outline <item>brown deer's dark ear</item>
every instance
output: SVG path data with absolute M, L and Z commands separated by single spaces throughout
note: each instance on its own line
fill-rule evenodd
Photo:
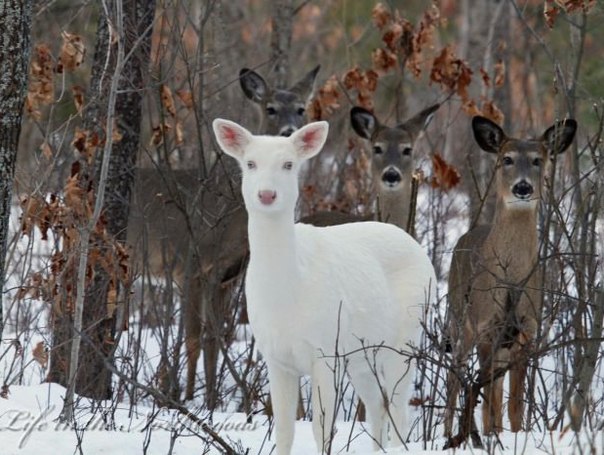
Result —
M 550 154 L 556 154 L 564 152 L 572 143 L 574 139 L 577 127 L 577 122 L 573 119 L 567 119 L 562 121 L 557 122 L 546 130 L 543 134 L 541 139 Z
M 247 68 L 240 69 L 239 77 L 240 85 L 246 97 L 255 102 L 258 103 L 262 102 L 268 95 L 269 89 L 264 79 L 259 74 L 252 70 Z
M 351 109 L 350 116 L 351 124 L 356 133 L 363 138 L 370 140 L 378 125 L 377 118 L 369 111 L 361 107 L 356 106 Z
M 440 104 L 435 104 L 423 110 L 408 120 L 404 123 L 397 127 L 400 128 L 411 133 L 413 137 L 417 137 L 430 123 L 436 111 L 440 106 Z
M 483 150 L 490 153 L 498 153 L 503 142 L 507 137 L 501 128 L 497 124 L 485 117 L 479 116 L 475 116 L 472 120 L 472 128 L 476 142 L 480 147 Z
M 308 100 L 312 97 L 314 90 L 314 86 L 317 75 L 320 69 L 320 65 L 318 65 L 303 77 L 303 78 L 290 88 L 290 91 L 299 95 L 301 99 Z

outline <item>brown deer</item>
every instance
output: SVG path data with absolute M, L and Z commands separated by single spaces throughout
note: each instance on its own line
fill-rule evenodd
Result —
M 261 134 L 288 136 L 305 124 L 307 120 L 306 115 L 306 107 L 314 91 L 314 83 L 320 66 L 316 66 L 299 81 L 288 89 L 273 88 L 256 72 L 247 68 L 241 69 L 239 77 L 240 85 L 244 93 L 257 107 L 260 113 L 260 123 L 258 130 Z
M 238 193 L 231 190 L 236 186 L 223 181 L 210 185 L 202 181 L 197 170 L 138 169 L 129 226 L 129 243 L 133 245 L 135 253 L 147 250 L 146 257 L 134 258 L 141 264 L 145 258 L 152 276 L 171 278 L 183 300 L 187 369 L 185 399 L 192 399 L 194 395 L 197 364 L 203 346 L 205 381 L 205 405 L 211 410 L 215 409 L 218 400 L 216 378 L 220 344 L 224 335 L 225 307 L 231 299 L 232 290 L 226 285 L 241 275 L 248 253 L 247 230 L 247 215 Z M 267 134 L 288 135 L 306 123 L 305 107 L 312 95 L 314 83 L 319 67 L 317 66 L 289 90 L 271 88 L 255 71 L 244 69 L 240 72 L 241 87 L 248 98 L 260 107 L 261 131 Z M 143 249 L 141 242 L 146 242 L 147 248 Z M 330 222 L 320 219 L 318 224 Z
M 509 370 L 510 391 L 508 411 L 512 431 L 517 432 L 522 428 L 524 389 L 529 357 L 539 328 L 541 308 L 541 286 L 537 271 L 539 260 L 537 222 L 539 203 L 554 155 L 564 152 L 573 141 L 577 125 L 573 119 L 558 122 L 550 127 L 537 139 L 522 140 L 507 136 L 499 126 L 484 117 L 474 117 L 472 123 L 474 137 L 480 148 L 489 153 L 497 154 L 496 181 L 496 211 L 491 225 L 475 227 L 460 238 L 454 250 L 449 277 L 449 306 L 447 318 L 448 332 L 453 350 L 453 366 L 448 373 L 445 421 L 445 436 L 451 439 L 454 413 L 468 356 L 474 346 L 477 350 L 481 374 L 484 378 L 483 429 L 486 434 L 502 431 L 503 373 Z M 472 429 L 459 429 L 467 435 Z
M 413 235 L 414 228 L 413 217 L 410 210 L 412 199 L 412 186 L 413 174 L 416 169 L 416 160 L 414 154 L 414 146 L 417 139 L 429 123 L 435 111 L 440 107 L 438 103 L 423 110 L 405 122 L 394 127 L 388 127 L 379 122 L 376 116 L 369 111 L 361 107 L 354 107 L 350 113 L 352 127 L 359 136 L 370 141 L 373 147 L 371 162 L 372 175 L 377 196 L 377 220 L 388 222 L 402 228 Z

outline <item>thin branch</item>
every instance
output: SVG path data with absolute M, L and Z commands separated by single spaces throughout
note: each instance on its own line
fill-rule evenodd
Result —
M 115 37 L 117 44 L 117 57 L 108 97 L 107 120 L 106 129 L 107 133 L 103 151 L 103 156 L 100 179 L 93 214 L 87 225 L 80 231 L 80 254 L 78 268 L 77 291 L 74 319 L 74 335 L 70 358 L 68 385 L 63 409 L 60 419 L 67 422 L 73 421 L 73 410 L 76 378 L 79 362 L 86 281 L 86 275 L 91 235 L 94 230 L 100 216 L 103 205 L 112 149 L 113 125 L 117 91 L 124 60 L 123 35 L 123 19 L 122 0 L 117 0 L 115 25 L 109 27 L 108 53 L 107 62 L 111 53 L 111 47 Z M 107 14 L 107 3 L 103 2 Z M 117 36 L 113 36 L 117 30 Z

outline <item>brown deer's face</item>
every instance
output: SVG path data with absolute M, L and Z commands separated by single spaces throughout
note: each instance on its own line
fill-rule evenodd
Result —
M 352 127 L 358 135 L 370 141 L 373 147 L 371 159 L 373 179 L 377 182 L 381 191 L 396 191 L 403 185 L 409 183 L 415 168 L 414 159 L 414 145 L 420 133 L 429 122 L 434 112 L 439 108 L 438 104 L 424 110 L 406 122 L 395 127 L 389 127 L 382 125 L 372 113 L 362 107 L 354 107 L 351 111 L 351 119 Z
M 261 76 L 252 70 L 244 68 L 240 71 L 240 85 L 246 97 L 256 104 L 260 110 L 262 120 L 260 130 L 261 134 L 288 136 L 307 123 L 306 106 L 313 94 L 314 84 L 320 66 L 317 66 L 307 74 L 297 83 L 288 89 L 271 88 Z
M 483 117 L 478 116 L 473 118 L 472 125 L 475 138 L 479 146 L 486 152 L 498 154 L 497 181 L 497 192 L 501 200 L 508 204 L 508 209 L 534 209 L 541 197 L 541 189 L 543 185 L 543 179 L 546 175 L 554 155 L 565 151 L 572 142 L 576 131 L 576 121 L 569 119 L 555 124 L 546 130 L 540 138 L 536 139 L 523 140 L 507 137 L 501 128 L 491 121 Z

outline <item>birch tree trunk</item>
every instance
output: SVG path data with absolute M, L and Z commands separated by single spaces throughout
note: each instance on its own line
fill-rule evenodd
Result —
M 28 66 L 30 55 L 30 37 L 32 0 L 0 0 L 0 266 L 3 290 L 5 281 L 5 264 L 13 181 L 22 117 L 22 112 L 27 90 L 28 76 Z M 2 338 L 4 317 L 2 309 L 2 294 L 0 291 L 0 339 Z

